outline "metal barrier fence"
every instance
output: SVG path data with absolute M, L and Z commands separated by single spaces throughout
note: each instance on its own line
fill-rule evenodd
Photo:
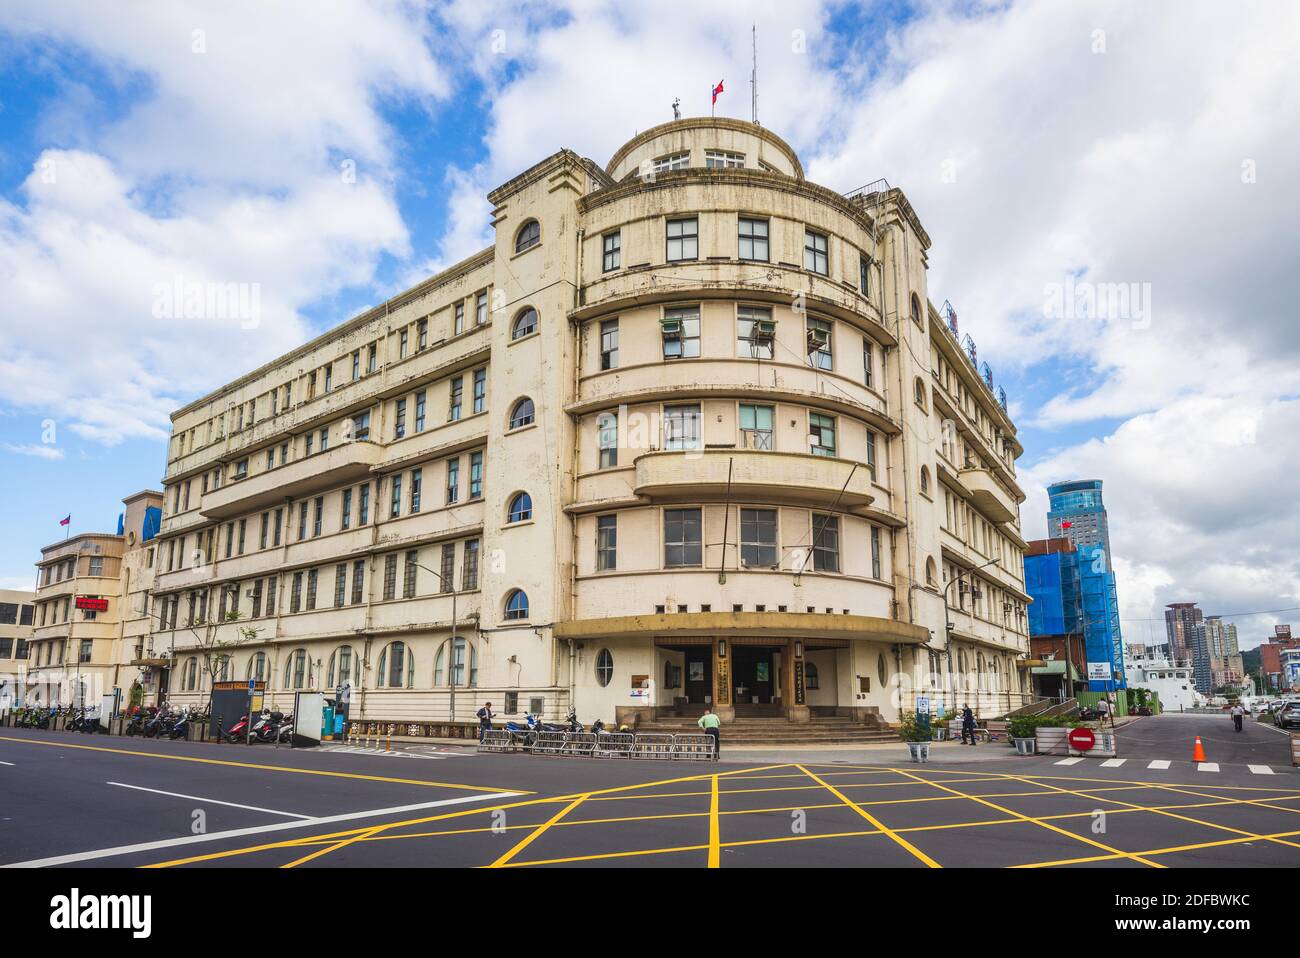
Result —
M 653 759 L 664 760 L 711 760 L 715 757 L 713 737 L 707 734 L 615 733 L 527 732 L 495 730 L 485 731 L 477 750 L 481 752 L 514 752 L 521 751 L 544 754 L 560 754 L 580 757 Z

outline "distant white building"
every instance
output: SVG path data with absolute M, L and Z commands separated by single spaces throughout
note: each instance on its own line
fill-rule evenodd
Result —
M 1186 708 L 1191 708 L 1204 703 L 1204 698 L 1195 688 L 1193 681 L 1193 669 L 1189 666 L 1173 665 L 1158 647 L 1151 647 L 1143 657 L 1132 657 L 1126 664 L 1128 688 L 1145 688 L 1157 694 L 1163 711 L 1176 711 Z

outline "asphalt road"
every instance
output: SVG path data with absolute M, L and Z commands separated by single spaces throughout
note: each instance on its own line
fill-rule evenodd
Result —
M 1229 714 L 1172 713 L 1159 716 L 1139 719 L 1119 728 L 1118 737 L 1120 754 L 1134 759 L 1192 761 L 1195 737 L 1200 737 L 1207 760 L 1222 765 L 1260 765 L 1278 767 L 1290 767 L 1289 735 L 1273 726 L 1270 719 L 1259 723 L 1251 716 L 1245 716 L 1242 732 L 1236 733 Z
M 336 750 L 295 751 L 4 729 L 0 737 L 0 864 L 37 866 L 272 867 L 420 866 L 897 866 L 1072 866 L 1300 865 L 1300 777 L 1280 763 L 1264 773 L 1225 759 L 1214 773 L 1183 760 L 1155 770 L 1136 757 L 1105 765 L 1097 759 L 994 757 L 976 764 L 909 764 L 900 753 L 882 753 L 875 763 L 848 762 L 831 752 L 784 754 L 765 761 L 653 762 L 447 752 L 429 760 Z M 1173 717 L 1139 722 L 1123 733 L 1134 749 L 1172 747 L 1200 722 L 1231 721 Z M 1231 746 L 1250 758 L 1256 745 L 1273 756 L 1285 736 L 1260 728 L 1271 739 Z

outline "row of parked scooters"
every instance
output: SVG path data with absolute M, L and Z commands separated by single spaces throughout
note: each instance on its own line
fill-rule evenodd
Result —
M 124 734 L 132 737 L 138 735 L 147 738 L 188 739 L 191 723 L 203 721 L 204 715 L 188 706 L 176 709 L 165 702 L 162 707 L 152 706 L 141 709 L 131 716 L 124 727 Z
M 607 729 L 602 720 L 597 719 L 588 730 L 577 719 L 576 710 L 571 706 L 566 715 L 564 724 L 542 722 L 539 716 L 532 714 L 527 715 L 523 724 L 512 721 L 505 722 L 505 730 L 522 740 L 524 744 L 530 745 L 535 742 L 537 733 L 543 732 L 590 733 L 598 736 L 624 731 L 623 727 L 617 730 Z
M 64 721 L 62 727 L 66 730 L 86 733 L 107 732 L 107 728 L 101 725 L 98 707 L 81 707 L 63 706 L 61 707 L 29 708 L 16 718 L 15 726 L 21 728 L 50 729 L 55 720 L 61 717 Z
M 224 732 L 227 741 L 231 743 L 245 742 L 249 740 L 262 743 L 290 743 L 294 731 L 293 714 L 265 709 L 254 716 L 251 734 L 249 728 L 249 717 L 246 713 L 230 728 Z

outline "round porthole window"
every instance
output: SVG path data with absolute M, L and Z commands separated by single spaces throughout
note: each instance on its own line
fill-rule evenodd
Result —
M 888 678 L 888 673 L 885 655 L 881 654 L 878 657 L 878 675 L 882 687 L 887 684 Z
M 598 654 L 596 659 L 595 670 L 598 683 L 603 687 L 608 685 L 612 679 L 613 671 L 613 661 L 612 656 L 608 649 L 602 649 Z

